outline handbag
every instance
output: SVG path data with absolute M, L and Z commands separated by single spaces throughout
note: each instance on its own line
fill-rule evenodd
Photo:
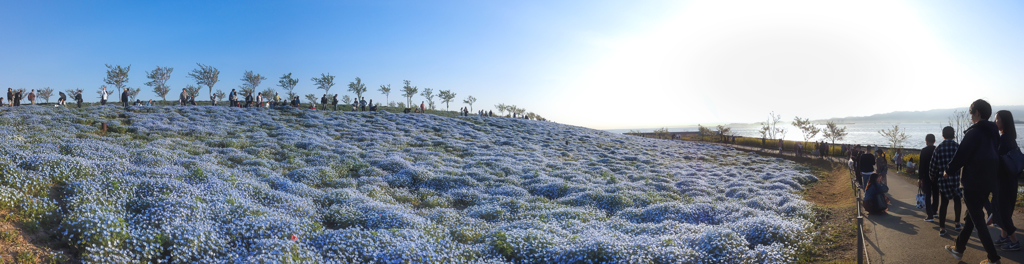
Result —
M 1003 168 L 1011 175 L 1019 175 L 1022 170 L 1024 170 L 1024 155 L 1019 148 L 1014 148 L 1005 155 L 1001 155 L 1000 157 Z
M 923 209 L 925 205 L 925 195 L 924 195 L 922 190 L 919 185 L 918 193 L 916 196 L 917 203 L 916 206 L 919 209 Z

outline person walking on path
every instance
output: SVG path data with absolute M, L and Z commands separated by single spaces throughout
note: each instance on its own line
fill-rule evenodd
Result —
M 939 224 L 939 236 L 946 236 L 945 223 L 949 201 L 952 200 L 954 204 L 954 229 L 959 232 L 962 228 L 960 221 L 962 190 L 960 186 L 960 172 L 955 170 L 953 174 L 942 175 L 947 168 L 950 161 L 959 148 L 959 144 L 954 139 L 954 129 L 950 126 L 945 126 L 942 131 L 942 135 L 944 139 L 935 149 L 930 158 L 929 167 L 929 176 L 934 179 L 939 191 L 940 198 L 940 202 L 938 210 Z
M 876 168 L 876 173 L 878 173 L 883 184 L 887 184 L 887 175 L 888 167 L 887 160 L 885 156 L 885 152 L 880 149 L 881 148 L 876 148 L 875 152 L 876 154 L 875 166 Z
M 922 149 L 920 153 L 920 169 L 918 171 L 918 184 L 921 188 L 925 197 L 925 210 L 926 218 L 923 220 L 930 222 L 934 222 L 934 219 L 939 200 L 939 192 L 938 190 L 937 179 L 931 175 L 929 169 L 931 158 L 936 147 L 934 145 L 936 139 L 933 134 L 927 134 L 925 138 L 927 146 Z
M 1012 219 L 1013 211 L 1015 207 L 1017 196 L 1017 177 L 1019 172 L 1012 172 L 1000 165 L 997 180 L 997 189 L 994 196 L 993 202 L 996 208 L 994 211 L 994 216 L 1001 229 L 1001 234 L 999 239 L 994 242 L 994 245 L 1001 246 L 1001 249 L 1011 251 L 1017 251 L 1021 249 L 1020 244 L 1015 234 L 1016 228 L 1013 223 Z M 1016 142 L 1016 133 L 1011 112 L 1006 110 L 1001 110 L 996 113 L 995 122 L 1001 134 L 998 141 L 998 146 L 996 151 L 999 156 L 1007 155 L 1012 150 L 1019 150 L 1019 146 Z
M 35 106 L 35 90 L 33 89 L 27 96 L 27 98 L 33 106 L 34 104 Z
M 898 174 L 903 172 L 904 161 L 903 160 L 902 150 L 897 150 L 893 157 L 893 162 L 896 166 L 896 170 Z
M 862 177 L 861 178 L 862 188 L 866 187 L 866 184 L 870 176 L 875 170 L 875 163 L 876 159 L 874 155 L 869 152 L 864 152 L 859 155 L 858 160 L 859 171 Z
M 101 105 L 105 105 L 108 99 L 109 94 L 106 90 L 106 86 L 103 86 L 101 90 L 101 99 L 100 101 Z
M 999 142 L 999 132 L 996 124 L 988 120 L 992 113 L 990 104 L 982 99 L 978 99 L 972 103 L 968 111 L 971 116 L 972 125 L 965 131 L 960 145 L 946 169 L 944 177 L 962 169 L 961 182 L 963 189 L 964 202 L 967 208 L 964 229 L 958 236 L 954 246 L 946 245 L 943 249 L 959 260 L 962 256 L 973 230 L 977 229 L 978 237 L 987 253 L 987 262 L 983 260 L 981 263 L 998 263 L 1000 259 L 986 225 L 985 215 L 982 211 L 985 202 L 996 187 L 999 161 L 996 149 Z

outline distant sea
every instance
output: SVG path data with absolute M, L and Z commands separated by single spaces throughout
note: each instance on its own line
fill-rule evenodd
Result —
M 941 130 L 948 123 L 902 123 L 898 124 L 890 123 L 850 123 L 846 124 L 837 124 L 841 127 L 845 126 L 847 134 L 843 141 L 837 141 L 836 144 L 852 144 L 888 146 L 889 142 L 877 131 L 890 129 L 895 125 L 899 125 L 900 130 L 905 130 L 910 137 L 904 144 L 905 148 L 921 149 L 925 146 L 925 136 L 930 133 L 935 135 L 938 141 L 942 140 Z M 760 124 L 734 124 L 729 126 L 734 135 L 748 137 L 760 138 Z M 800 130 L 787 123 L 785 139 L 793 141 L 804 141 L 803 135 Z M 1024 137 L 1020 137 L 1024 129 L 1024 124 L 1016 124 L 1015 127 L 1018 134 L 1018 145 L 1024 146 Z M 690 127 L 670 128 L 669 131 L 674 132 L 697 131 L 697 126 Z M 824 140 L 821 132 L 809 141 Z M 607 130 L 614 133 L 623 133 L 631 131 L 627 130 Z M 654 129 L 638 129 L 638 131 L 649 132 Z M 822 124 L 819 128 L 825 128 Z

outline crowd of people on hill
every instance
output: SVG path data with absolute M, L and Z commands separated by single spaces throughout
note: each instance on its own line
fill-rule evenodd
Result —
M 1016 134 L 1012 113 L 1006 110 L 996 111 L 994 121 L 988 121 L 993 114 L 991 105 L 983 99 L 972 103 L 969 109 L 972 125 L 965 131 L 959 143 L 956 139 L 954 128 L 949 126 L 944 127 L 941 132 L 943 140 L 936 146 L 936 138 L 933 133 L 925 136 L 926 147 L 921 150 L 918 173 L 918 184 L 921 193 L 920 198 L 927 222 L 938 222 L 940 236 L 947 236 L 946 218 L 949 202 L 954 204 L 953 230 L 960 231 L 953 245 L 945 245 L 944 250 L 960 260 L 975 229 L 988 257 L 980 263 L 1000 263 L 996 248 L 1009 251 L 1019 251 L 1021 247 L 1012 218 L 1017 198 L 1018 178 L 1024 165 L 1024 157 L 1016 141 Z M 859 184 L 864 191 L 862 207 L 870 213 L 885 213 L 888 207 L 888 198 L 884 195 L 889 191 L 886 178 L 888 164 L 885 152 L 877 149 L 872 153 L 870 149 L 854 146 L 848 152 L 850 156 L 849 165 L 859 176 Z M 911 159 L 904 168 L 902 151 L 897 151 L 892 159 L 898 171 L 908 171 L 915 165 Z M 987 226 L 995 224 L 1001 231 L 999 239 L 992 239 Z M 966 206 L 966 213 L 961 224 L 961 206 Z

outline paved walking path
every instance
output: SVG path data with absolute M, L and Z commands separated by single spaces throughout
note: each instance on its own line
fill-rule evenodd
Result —
M 938 221 L 928 222 L 922 220 L 926 217 L 923 209 L 916 208 L 916 196 L 917 192 L 916 175 L 912 178 L 903 173 L 895 173 L 894 167 L 890 167 L 888 178 L 890 205 L 887 213 L 880 215 L 868 215 L 864 216 L 865 236 L 865 249 L 871 264 L 884 263 L 978 263 L 987 256 L 975 232 L 972 233 L 972 237 L 964 254 L 962 261 L 958 261 L 943 250 L 943 245 L 953 245 L 959 232 L 954 230 L 954 215 L 952 201 L 948 206 L 946 227 L 947 236 L 938 236 Z M 997 249 L 1002 263 L 1024 263 L 1024 251 L 1003 251 Z M 1015 210 L 1013 220 L 1016 226 L 1024 231 L 1024 214 L 1019 210 Z M 995 240 L 1000 236 L 1000 229 L 994 226 L 989 226 L 988 230 Z M 723 144 L 741 150 L 754 151 L 761 150 L 753 147 Z M 961 223 L 966 214 L 966 206 L 962 206 Z M 1024 233 L 1018 231 L 1018 237 L 1024 242 Z M 793 151 L 782 152 L 782 155 L 793 156 Z
M 916 180 L 899 173 L 895 174 L 890 170 L 888 182 L 891 203 L 887 214 L 879 215 L 867 215 L 864 219 L 866 243 L 866 250 L 872 264 L 877 263 L 957 263 L 956 259 L 941 249 L 945 245 L 953 245 L 956 237 L 960 232 L 954 230 L 952 220 L 954 216 L 952 201 L 948 206 L 946 227 L 947 236 L 938 236 L 938 222 L 927 222 L 923 220 L 926 216 L 923 210 L 916 208 L 916 199 L 917 189 Z M 987 257 L 975 231 L 960 263 L 977 263 Z M 1024 251 L 999 251 L 1002 263 L 1024 263 Z M 1014 223 L 1020 227 L 1024 221 L 1024 215 L 1017 210 L 1014 214 Z M 1000 236 L 1000 229 L 994 226 L 989 226 L 988 230 L 995 240 Z M 1018 234 L 1018 238 L 1024 240 L 1024 235 Z M 962 212 L 961 223 L 966 213 Z M 962 209 L 966 212 L 966 205 Z

